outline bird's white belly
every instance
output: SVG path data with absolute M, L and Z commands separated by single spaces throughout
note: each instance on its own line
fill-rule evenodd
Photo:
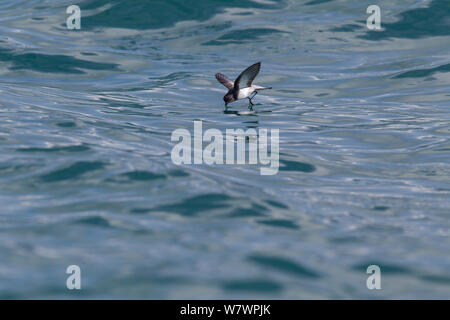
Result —
M 245 87 L 247 88 L 243 88 L 239 89 L 238 99 L 243 99 L 248 97 L 254 92 L 254 88 L 252 87 Z

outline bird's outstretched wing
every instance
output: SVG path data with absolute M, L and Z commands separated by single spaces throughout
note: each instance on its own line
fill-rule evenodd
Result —
M 222 84 L 229 89 L 232 89 L 234 85 L 233 81 L 226 76 L 220 73 L 217 73 L 215 76 L 218 81 Z
M 246 69 L 241 73 L 235 81 L 234 83 L 234 87 L 236 91 L 240 88 L 250 87 L 251 86 L 253 81 L 259 72 L 260 70 L 261 62 L 257 62 Z

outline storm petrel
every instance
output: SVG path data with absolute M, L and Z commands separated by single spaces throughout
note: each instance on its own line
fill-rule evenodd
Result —
M 252 101 L 256 94 L 261 90 L 271 89 L 271 87 L 264 87 L 253 85 L 251 84 L 259 72 L 261 66 L 261 62 L 257 62 L 246 69 L 238 76 L 234 82 L 226 76 L 218 72 L 215 76 L 218 81 L 230 90 L 228 92 L 223 98 L 226 108 L 229 103 L 236 101 L 240 99 L 248 98 L 250 103 L 249 108 L 254 105 Z

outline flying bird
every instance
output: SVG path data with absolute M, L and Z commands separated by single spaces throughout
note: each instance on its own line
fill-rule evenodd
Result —
M 234 82 L 226 76 L 218 72 L 215 76 L 218 81 L 230 90 L 227 93 L 223 98 L 225 104 L 225 108 L 230 103 L 238 100 L 248 98 L 249 100 L 249 108 L 254 105 L 252 101 L 256 94 L 261 90 L 272 89 L 271 87 L 264 87 L 253 85 L 253 81 L 259 72 L 261 66 L 261 62 L 257 62 L 246 69 L 238 76 Z

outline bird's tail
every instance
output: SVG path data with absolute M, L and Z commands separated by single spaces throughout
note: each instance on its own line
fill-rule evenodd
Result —
M 272 87 L 258 87 L 255 89 L 259 91 L 260 90 L 265 90 L 272 89 Z

